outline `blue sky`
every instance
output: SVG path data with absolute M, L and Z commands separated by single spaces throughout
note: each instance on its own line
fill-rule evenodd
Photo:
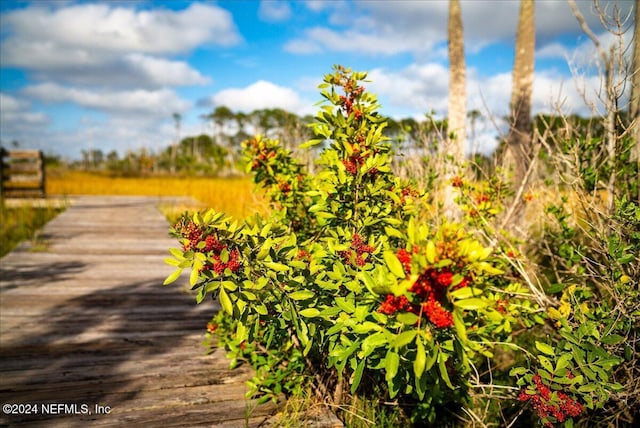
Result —
M 430 110 L 440 117 L 447 115 L 448 72 L 446 34 L 448 2 L 435 0 L 391 1 L 207 1 L 203 2 L 117 1 L 104 2 L 46 1 L 1 1 L 0 6 L 0 138 L 4 147 L 17 140 L 22 147 L 37 148 L 70 158 L 79 157 L 81 150 L 94 149 L 124 151 L 141 149 L 160 150 L 175 138 L 173 112 L 183 115 L 182 135 L 212 131 L 199 117 L 220 105 L 246 112 L 259 108 L 280 107 L 298 114 L 313 114 L 319 97 L 316 87 L 334 63 L 369 72 L 368 88 L 378 94 L 386 116 L 422 118 Z M 507 114 L 511 88 L 511 74 L 519 2 L 507 0 L 461 0 L 467 68 L 467 109 L 478 109 L 483 115 L 476 133 L 480 150 L 490 151 L 495 144 L 497 122 Z M 599 84 L 592 42 L 584 35 L 565 0 L 536 1 L 536 73 L 533 98 L 534 112 L 555 112 L 559 107 L 564 113 L 593 114 L 583 96 L 594 101 Z M 591 28 L 606 46 L 613 41 L 593 12 L 591 1 L 578 0 L 578 4 Z M 634 1 L 600 2 L 604 6 L 617 4 L 624 14 L 632 9 Z M 632 27 L 625 35 L 625 44 L 631 41 Z

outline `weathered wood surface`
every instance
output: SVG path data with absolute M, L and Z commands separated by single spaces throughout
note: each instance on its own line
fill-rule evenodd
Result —
M 196 305 L 193 296 L 179 286 L 162 287 L 162 281 L 172 270 L 162 262 L 175 242 L 167 236 L 168 224 L 156 207 L 159 199 L 143 197 L 78 197 L 70 208 L 47 225 L 41 235 L 48 244 L 45 252 L 30 252 L 25 245 L 0 260 L 0 404 L 39 404 L 38 415 L 0 415 L 0 426 L 163 426 L 200 426 L 229 427 L 260 426 L 275 409 L 269 405 L 256 407 L 244 399 L 245 381 L 250 374 L 247 370 L 228 370 L 228 363 L 221 349 L 208 356 L 202 344 L 204 327 L 216 308 L 213 302 Z M 63 409 L 60 415 L 43 414 L 42 403 L 57 403 L 76 406 L 77 413 L 83 413 L 82 405 L 88 405 L 89 414 L 68 414 L 74 408 Z M 109 414 L 96 414 L 96 405 L 110 408 Z
M 5 150 L 0 147 L 0 194 L 6 198 L 10 196 L 17 197 L 46 197 L 46 176 L 44 154 L 38 150 Z

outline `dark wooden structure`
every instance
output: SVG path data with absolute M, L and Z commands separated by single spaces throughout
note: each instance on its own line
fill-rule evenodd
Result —
M 44 155 L 40 150 L 6 150 L 0 148 L 0 196 L 5 198 L 16 197 L 46 197 L 46 176 Z

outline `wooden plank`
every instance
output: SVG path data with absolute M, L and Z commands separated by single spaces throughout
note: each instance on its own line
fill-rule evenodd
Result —
M 10 150 L 5 152 L 7 157 L 11 158 L 20 159 L 39 158 L 41 153 L 39 150 L 28 150 L 24 149 L 26 150 Z
M 44 158 L 42 152 L 34 150 L 7 151 L 2 150 L 0 154 L 0 191 L 3 197 L 24 198 L 45 197 L 45 169 Z

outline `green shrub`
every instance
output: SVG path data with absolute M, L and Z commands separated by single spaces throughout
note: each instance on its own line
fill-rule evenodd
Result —
M 360 85 L 366 75 L 337 66 L 320 87 L 325 102 L 312 125 L 315 137 L 301 146 L 325 145 L 313 175 L 274 141 L 258 136 L 243 143 L 248 168 L 273 205 L 270 217 L 256 216 L 238 222 L 212 210 L 182 217 L 171 230 L 182 246 L 172 249 L 168 263 L 177 267 L 166 283 L 174 282 L 184 269 L 191 269 L 190 281 L 200 303 L 208 295 L 219 300 L 223 309 L 208 326 L 234 364 L 249 363 L 256 369 L 249 394 L 266 401 L 282 394 L 301 395 L 308 388 L 338 408 L 358 409 L 357 402 L 376 403 L 393 409 L 376 413 L 392 420 L 410 419 L 415 425 L 454 425 L 478 406 L 476 390 L 490 390 L 485 396 L 497 410 L 487 413 L 490 424 L 505 420 L 500 402 L 507 399 L 512 409 L 532 405 L 541 424 L 571 423 L 588 409 L 601 408 L 608 394 L 621 389 L 610 377 L 621 360 L 604 348 L 600 319 L 580 320 L 575 311 L 554 317 L 552 299 L 533 296 L 520 278 L 522 261 L 506 244 L 497 246 L 480 219 L 500 212 L 500 181 L 492 180 L 485 185 L 455 180 L 450 185 L 458 192 L 466 223 L 452 224 L 429 212 L 428 195 L 392 173 L 392 149 L 383 132 L 387 122 L 377 113 L 377 100 Z M 506 355 L 500 367 L 493 360 Z

